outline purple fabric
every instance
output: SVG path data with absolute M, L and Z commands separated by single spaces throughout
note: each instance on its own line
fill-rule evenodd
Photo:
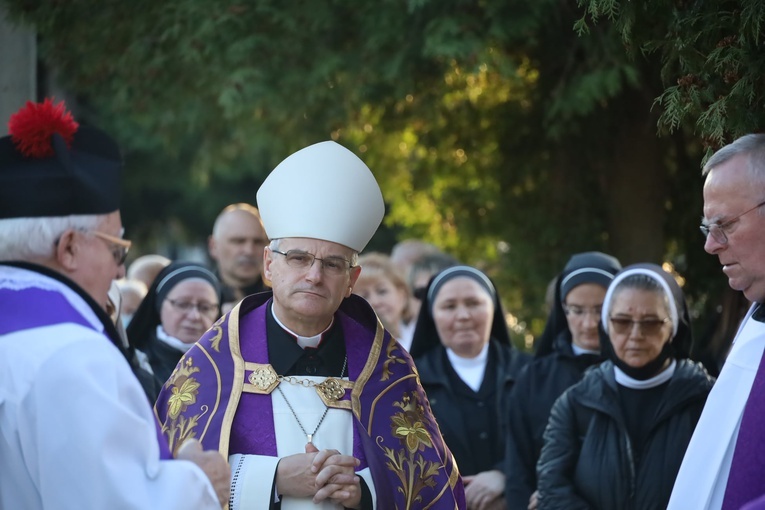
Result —
M 64 296 L 59 292 L 32 287 L 16 290 L 5 288 L 0 289 L 0 310 L 2 310 L 2 321 L 0 321 L 0 334 L 6 334 L 27 329 L 65 323 L 75 323 L 93 329 L 92 325 L 76 311 Z M 39 309 L 44 309 L 45 313 L 36 313 Z M 33 304 L 31 309 L 29 303 Z
M 754 500 L 765 492 L 765 437 L 763 433 L 765 429 L 765 354 L 760 363 L 746 403 L 731 465 L 723 503 L 722 510 L 738 510 L 746 503 Z
M 358 400 L 353 402 L 354 455 L 370 468 L 375 484 L 378 508 L 431 508 L 435 510 L 452 510 L 465 507 L 464 490 L 456 465 L 441 436 L 411 359 L 391 337 L 378 326 L 377 318 L 367 303 L 355 295 L 344 301 L 337 315 L 342 324 L 348 358 L 349 377 L 357 382 Z M 155 408 L 172 450 L 186 438 L 197 437 L 206 449 L 219 449 L 224 456 L 234 452 L 276 456 L 275 438 L 270 396 L 239 392 L 242 381 L 235 381 L 235 372 L 240 360 L 232 354 L 228 335 L 231 313 L 219 320 L 181 360 L 160 394 Z M 243 358 L 248 362 L 267 363 L 266 323 L 267 299 L 261 294 L 248 296 L 242 303 L 239 313 L 240 344 L 262 344 L 241 346 Z M 358 379 L 372 355 L 375 362 L 366 380 Z M 224 422 L 236 411 L 230 426 Z M 350 390 L 343 399 L 350 399 Z M 383 337 L 376 341 L 378 331 Z
M 229 454 L 238 453 L 255 453 L 260 455 L 277 456 L 276 438 L 273 420 L 273 409 L 270 395 L 243 393 L 240 398 L 239 405 L 232 424 L 232 430 L 229 445 Z M 243 359 L 255 363 L 268 364 L 268 356 L 266 339 L 264 334 L 266 330 L 266 316 L 268 304 L 240 318 L 240 348 Z
M 172 454 L 169 448 L 167 439 L 163 433 L 162 434 L 161 426 L 157 419 L 155 414 L 154 423 L 155 421 L 157 439 L 159 447 L 161 460 L 169 460 L 173 458 Z
M 270 395 L 262 395 L 250 393 L 242 393 L 232 425 L 232 431 L 229 445 L 229 454 L 238 453 L 253 453 L 264 455 L 276 456 L 276 437 L 273 422 L 273 408 Z M 268 364 L 267 341 L 263 335 L 266 330 L 266 315 L 268 311 L 268 303 L 240 318 L 240 351 L 244 359 L 250 362 Z M 367 359 L 366 350 L 352 342 L 347 350 L 349 378 L 354 381 L 363 369 Z M 358 325 L 344 314 L 340 314 L 340 319 L 344 334 L 349 338 L 360 338 L 363 334 Z M 357 428 L 354 428 L 353 455 L 361 461 L 357 471 L 367 467 L 364 451 Z M 350 392 L 347 392 L 342 400 L 350 400 Z
M 741 508 L 741 510 L 765 510 L 765 496 L 761 497 L 748 503 Z

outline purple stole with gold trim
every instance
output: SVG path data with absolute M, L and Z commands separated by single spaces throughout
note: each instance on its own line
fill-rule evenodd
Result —
M 361 460 L 359 470 L 369 466 L 374 481 L 379 509 L 465 509 L 464 491 L 457 467 L 441 436 L 411 359 L 380 325 L 371 308 L 363 299 L 352 296 L 343 301 L 335 319 L 341 321 L 345 341 L 349 379 L 355 383 L 333 407 L 344 407 L 352 411 L 354 431 L 353 455 Z M 270 292 L 247 297 L 228 314 L 222 317 L 181 360 L 160 394 L 155 408 L 172 450 L 187 438 L 194 437 L 200 440 L 206 449 L 217 449 L 227 458 L 231 452 L 277 456 L 271 395 L 253 391 L 251 372 L 268 363 L 266 332 L 266 317 Z

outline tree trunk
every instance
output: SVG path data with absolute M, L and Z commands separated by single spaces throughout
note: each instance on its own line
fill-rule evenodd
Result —
M 611 110 L 614 115 L 620 114 L 620 120 L 614 128 L 614 136 L 611 148 L 604 148 L 604 152 L 610 155 L 610 165 L 607 184 L 607 222 L 611 249 L 624 265 L 639 262 L 662 263 L 664 251 L 664 230 L 667 170 L 663 163 L 663 152 L 656 134 L 656 120 L 650 111 L 650 104 L 645 97 L 645 93 L 629 92 L 622 95 L 621 108 L 616 105 Z

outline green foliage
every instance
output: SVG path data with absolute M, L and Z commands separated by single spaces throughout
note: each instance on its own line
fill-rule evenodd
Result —
M 711 2 L 685 2 L 594 0 L 426 0 L 359 2 L 343 0 L 172 1 L 2 0 L 19 19 L 36 27 L 44 60 L 83 105 L 80 115 L 114 133 L 126 149 L 127 183 L 124 218 L 132 237 L 204 239 L 217 212 L 230 201 L 255 201 L 255 192 L 269 170 L 292 151 L 319 140 L 334 139 L 358 153 L 374 171 L 388 203 L 385 227 L 372 243 L 379 251 L 390 247 L 392 233 L 430 240 L 467 262 L 486 269 L 502 288 L 507 308 L 536 334 L 543 328 L 545 287 L 573 252 L 598 249 L 618 254 L 624 262 L 670 259 L 680 271 L 692 271 L 701 255 L 695 225 L 700 211 L 699 146 L 688 139 L 694 126 L 710 141 L 736 133 L 757 119 L 757 105 L 761 105 L 761 62 L 754 60 L 762 14 L 761 1 L 711 20 Z M 654 97 L 670 139 L 656 139 Z M 618 240 L 623 231 L 641 237 L 630 244 Z
M 759 113 L 765 100 L 765 83 L 761 78 L 765 70 L 762 27 L 765 20 L 765 2 L 758 0 L 747 0 L 708 2 L 678 1 L 669 10 L 666 2 L 658 0 L 642 2 L 644 9 L 625 11 L 623 7 L 637 3 L 612 0 L 580 0 L 579 4 L 584 8 L 585 13 L 576 26 L 583 31 L 587 29 L 589 20 L 592 24 L 605 17 L 620 32 L 629 46 L 660 54 L 662 62 L 661 76 L 667 89 L 656 98 L 656 105 L 661 108 L 660 129 L 672 132 L 687 125 L 702 138 L 706 147 L 711 150 L 719 147 L 746 133 L 763 129 L 763 116 Z M 644 27 L 640 32 L 632 33 L 629 29 L 632 25 Z

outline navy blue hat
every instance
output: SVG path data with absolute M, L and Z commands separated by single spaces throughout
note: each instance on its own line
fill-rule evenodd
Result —
M 599 252 L 586 252 L 573 255 L 565 267 L 560 278 L 560 298 L 564 301 L 569 292 L 579 285 L 590 283 L 598 284 L 604 288 L 608 288 L 616 273 L 621 269 L 621 264 L 615 257 Z
M 65 109 L 63 101 L 55 106 L 49 98 L 42 103 L 27 102 L 26 106 L 12 116 L 8 124 L 11 135 L 0 138 L 0 219 L 32 217 L 47 217 L 77 215 L 107 214 L 119 210 L 120 187 L 122 160 L 117 143 L 105 133 L 95 128 L 79 126 Z
M 593 283 L 601 285 L 604 289 L 608 288 L 615 274 L 621 270 L 621 264 L 615 257 L 601 252 L 593 251 L 575 254 L 570 258 L 561 274 L 556 278 L 554 300 L 545 328 L 537 344 L 535 356 L 542 357 L 554 352 L 556 340 L 561 334 L 565 334 L 567 343 L 571 341 L 568 325 L 563 308 L 563 303 L 567 294 L 577 286 L 587 283 Z

